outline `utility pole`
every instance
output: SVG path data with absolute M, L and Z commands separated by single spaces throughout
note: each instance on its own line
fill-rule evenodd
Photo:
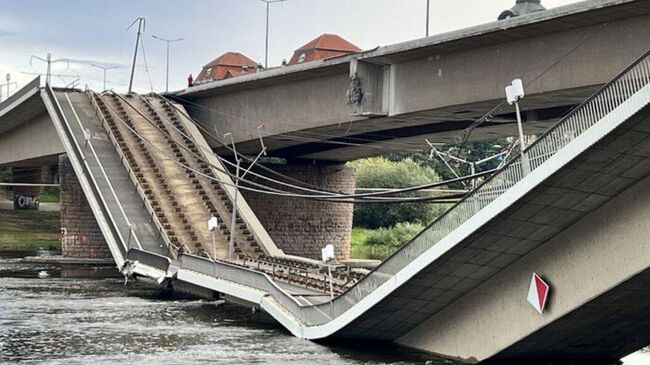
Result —
M 137 58 L 138 49 L 141 35 L 144 31 L 146 21 L 144 17 L 137 17 L 134 21 L 127 29 L 127 31 L 132 28 L 135 23 L 138 22 L 138 30 L 135 47 L 131 72 L 128 90 L 128 94 L 132 94 L 132 88 Z
M 155 39 L 157 39 L 166 42 L 166 74 L 166 92 L 170 91 L 169 90 L 169 76 L 170 56 L 170 43 L 184 40 L 184 38 L 170 39 L 168 39 L 154 35 L 151 36 Z
M 92 67 L 95 67 L 103 70 L 103 90 L 107 90 L 106 85 L 106 80 L 107 70 L 109 70 L 119 68 L 119 66 L 104 66 L 96 64 L 91 64 Z
M 69 59 L 62 59 L 52 60 L 52 58 L 51 53 L 47 53 L 47 54 L 46 58 L 42 58 L 34 55 L 31 56 L 30 61 L 30 67 L 32 64 L 32 60 L 35 59 L 45 62 L 47 64 L 46 79 L 46 84 L 50 85 L 51 79 L 51 66 L 53 63 L 66 62 L 67 64 L 68 69 L 69 67 Z
M 269 41 L 269 28 L 270 8 L 270 4 L 274 3 L 283 2 L 287 0 L 261 0 L 261 1 L 266 3 L 266 32 L 265 53 L 265 69 L 268 69 L 268 61 Z
M 430 16 L 430 0 L 427 0 L 426 11 L 426 37 L 429 37 Z

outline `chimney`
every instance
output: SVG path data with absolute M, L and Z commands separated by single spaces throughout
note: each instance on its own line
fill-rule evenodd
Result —
M 546 8 L 541 5 L 541 0 L 516 0 L 516 4 L 512 9 L 504 11 L 499 15 L 498 20 L 502 20 L 523 15 L 540 11 L 546 10 Z

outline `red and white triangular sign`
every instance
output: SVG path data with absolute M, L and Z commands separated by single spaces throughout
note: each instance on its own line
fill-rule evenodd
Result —
M 537 273 L 533 273 L 528 295 L 528 302 L 541 314 L 543 313 L 546 305 L 550 289 L 550 287 Z

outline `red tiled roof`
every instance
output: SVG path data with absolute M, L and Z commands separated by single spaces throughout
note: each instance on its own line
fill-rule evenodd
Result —
M 217 58 L 204 66 L 202 70 L 197 77 L 196 82 L 200 82 L 214 80 L 221 80 L 228 78 L 240 76 L 256 72 L 257 63 L 239 52 L 227 52 Z
M 295 51 L 293 56 L 289 62 L 290 65 L 339 56 L 352 53 L 360 52 L 361 49 L 339 36 L 334 34 L 324 34 L 320 36 L 304 45 Z M 305 55 L 302 60 L 300 56 Z
M 203 67 L 226 66 L 231 66 L 240 67 L 245 66 L 252 67 L 256 67 L 257 63 L 244 55 L 238 52 L 227 52 L 222 55 L 205 66 Z

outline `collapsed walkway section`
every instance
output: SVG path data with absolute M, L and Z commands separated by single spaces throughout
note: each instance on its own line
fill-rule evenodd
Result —
M 530 275 L 530 269 L 516 264 L 530 258 L 533 251 L 548 248 L 556 236 L 642 181 L 650 172 L 650 57 L 648 53 L 576 109 L 514 159 L 368 275 L 358 277 L 350 272 L 336 272 L 335 297 L 327 295 L 327 284 L 320 265 L 284 256 L 273 257 L 256 251 L 254 245 L 239 245 L 243 253 L 234 260 L 220 260 L 210 256 L 210 250 L 223 251 L 223 241 L 205 242 L 190 222 L 198 222 L 209 213 L 227 216 L 228 208 L 212 201 L 198 175 L 210 181 L 221 173 L 217 163 L 209 162 L 207 167 L 188 165 L 198 139 L 187 138 L 185 146 L 164 130 L 177 114 L 159 101 L 162 110 L 171 112 L 158 124 L 148 102 L 110 94 L 86 96 L 80 93 L 56 93 L 48 88 L 43 96 L 86 195 L 118 265 L 124 266 L 127 252 L 142 252 L 169 260 L 166 268 L 155 267 L 147 276 L 159 274 L 216 291 L 235 300 L 262 308 L 298 337 L 316 339 L 332 336 L 395 341 L 413 347 L 472 362 L 498 357 L 529 355 L 534 334 L 579 312 L 607 292 L 611 293 L 650 270 L 646 256 L 633 260 L 634 245 L 626 247 L 622 261 L 632 265 L 624 265 L 616 275 L 603 276 L 604 282 L 556 299 L 557 309 L 541 317 L 529 310 L 508 285 Z M 496 277 L 508 274 L 516 278 L 497 282 L 504 290 L 483 308 L 463 299 L 493 284 Z M 589 266 L 594 256 L 583 252 L 572 258 L 582 265 L 566 265 L 554 284 L 571 286 L 571 272 Z M 642 340 L 628 338 L 634 332 L 611 340 L 635 344 L 631 347 L 611 345 L 609 356 L 616 357 L 641 346 Z M 199 195 L 200 209 L 171 198 L 176 187 L 166 180 L 178 181 L 181 194 Z M 574 344 L 567 356 L 591 351 L 599 342 L 595 339 Z M 130 214 L 154 217 L 155 230 L 143 230 L 138 223 Z M 609 298 L 595 318 L 619 316 L 625 320 L 634 317 L 609 310 Z M 615 242 L 607 238 L 597 254 L 616 249 Z M 517 315 L 503 319 L 504 302 Z M 225 175 L 218 188 L 231 197 Z M 462 318 L 475 318 L 482 313 L 481 322 L 467 323 Z M 547 262 L 532 261 L 532 267 L 550 267 Z M 132 264 L 146 272 L 146 255 L 141 255 L 144 265 Z M 211 154 L 195 161 L 199 164 L 215 157 Z M 484 329 L 478 334 L 469 330 L 478 324 Z M 487 342 L 484 333 L 500 333 Z M 577 333 L 587 327 L 574 323 Z M 601 272 L 608 268 L 599 266 L 590 269 Z M 645 329 L 645 322 L 637 322 L 638 329 Z M 133 198 L 133 185 L 141 200 Z M 122 203 L 131 199 L 138 207 Z M 175 162 L 174 168 L 162 156 Z M 209 200 L 217 212 L 210 211 Z M 160 235 L 167 237 L 161 246 Z M 465 346 L 471 340 L 476 346 Z

